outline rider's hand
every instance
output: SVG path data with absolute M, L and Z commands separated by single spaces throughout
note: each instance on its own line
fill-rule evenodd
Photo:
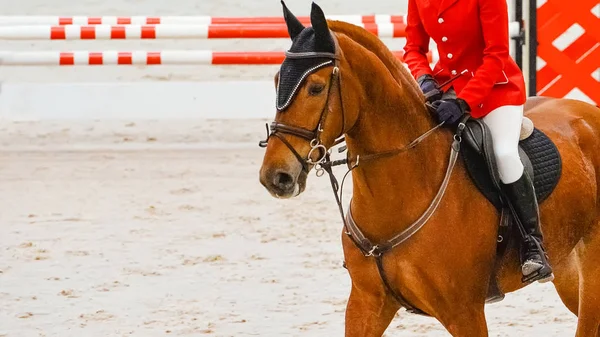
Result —
M 431 103 L 438 100 L 442 99 L 442 91 L 438 88 L 438 84 L 436 80 L 429 74 L 421 75 L 417 80 L 417 84 L 418 82 L 420 88 L 427 98 L 427 102 Z
M 432 103 L 435 108 L 435 114 L 436 118 L 439 123 L 443 122 L 448 125 L 453 125 L 457 123 L 465 113 L 471 110 L 468 105 L 463 99 L 458 98 L 456 99 L 448 99 L 438 100 Z

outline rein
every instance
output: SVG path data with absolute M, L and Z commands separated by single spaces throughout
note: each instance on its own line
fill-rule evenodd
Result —
M 349 207 L 346 216 L 342 204 L 344 182 L 348 174 L 362 163 L 401 154 L 414 148 L 429 136 L 439 129 L 444 123 L 440 123 L 427 131 L 403 147 L 381 152 L 331 161 L 331 148 L 344 142 L 344 125 L 343 121 L 341 133 L 329 150 L 322 143 L 320 139 L 324 123 L 328 114 L 332 88 L 337 84 L 342 116 L 342 120 L 345 120 L 341 91 L 341 78 L 338 65 L 339 59 L 338 55 L 329 53 L 289 53 L 285 56 L 293 58 L 327 57 L 332 58 L 333 72 L 332 70 L 326 101 L 322 110 L 319 122 L 315 129 L 310 130 L 273 121 L 270 126 L 266 124 L 267 134 L 266 139 L 259 142 L 259 146 L 265 148 L 271 137 L 275 137 L 282 141 L 302 165 L 303 171 L 308 174 L 310 166 L 314 166 L 318 177 L 327 172 L 329 176 L 331 185 L 342 220 L 344 227 L 344 231 L 361 251 L 365 257 L 374 257 L 382 280 L 389 293 L 409 312 L 424 315 L 428 315 L 408 302 L 399 292 L 395 291 L 390 284 L 383 267 L 383 254 L 407 241 L 423 227 L 435 212 L 445 193 L 460 151 L 461 136 L 469 116 L 465 116 L 459 124 L 453 138 L 449 160 L 445 176 L 435 196 L 423 214 L 403 231 L 390 239 L 382 243 L 373 243 L 365 236 L 353 218 Z M 302 157 L 282 134 L 295 136 L 309 141 L 311 148 L 306 158 Z M 344 175 L 340 186 L 333 172 L 333 166 L 348 165 L 348 170 Z M 320 152 L 317 160 L 311 160 L 315 151 Z M 347 149 L 345 145 L 337 151 L 342 153 Z M 434 109 L 431 105 L 426 103 L 428 110 Z

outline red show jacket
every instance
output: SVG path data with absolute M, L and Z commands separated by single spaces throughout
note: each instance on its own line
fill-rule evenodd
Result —
M 509 48 L 508 13 L 506 0 L 409 0 L 406 31 L 407 38 L 404 59 L 415 79 L 424 74 L 434 75 L 439 84 L 466 70 L 465 74 L 459 77 L 451 83 L 460 98 L 464 99 L 470 106 L 472 116 L 476 118 L 483 117 L 499 106 L 524 104 L 526 97 L 525 84 L 522 72 L 510 55 Z M 429 47 L 430 37 L 436 43 L 440 58 L 432 70 L 426 57 Z

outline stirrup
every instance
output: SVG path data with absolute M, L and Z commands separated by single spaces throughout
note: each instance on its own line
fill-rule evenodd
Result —
M 554 280 L 554 275 L 551 267 L 548 261 L 547 255 L 539 242 L 536 238 L 530 236 L 529 240 L 532 240 L 535 247 L 528 246 L 528 250 L 535 250 L 535 252 L 540 258 L 539 264 L 540 262 L 541 266 L 536 270 L 527 274 L 523 272 L 527 265 L 530 260 L 524 261 L 521 266 L 523 275 L 522 280 L 523 283 L 530 283 L 536 281 L 540 283 L 545 283 Z M 531 243 L 527 241 L 526 245 L 531 245 Z M 537 261 L 535 264 L 538 265 Z
M 522 277 L 522 282 L 525 283 L 531 283 L 533 282 L 546 283 L 554 280 L 554 275 L 551 268 L 547 266 L 543 266 L 540 269 L 526 276 L 524 274 Z

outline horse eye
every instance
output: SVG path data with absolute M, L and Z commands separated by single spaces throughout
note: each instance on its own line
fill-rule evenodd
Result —
M 326 85 L 320 84 L 314 84 L 309 87 L 309 94 L 313 96 L 315 96 L 319 94 L 324 90 L 325 86 Z

